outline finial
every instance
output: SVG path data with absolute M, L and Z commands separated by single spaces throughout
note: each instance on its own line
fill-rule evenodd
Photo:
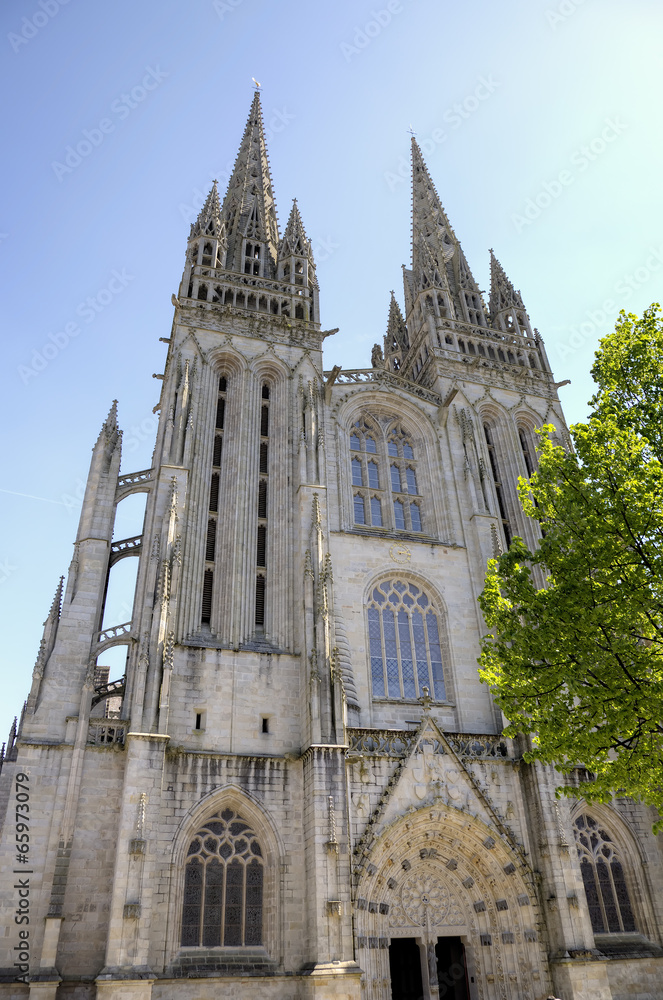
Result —
M 252 80 L 255 86 L 256 91 L 260 90 L 261 86 L 260 82 L 259 82 L 254 78 L 252 78 Z
M 422 706 L 424 716 L 428 716 L 430 713 L 430 709 L 432 702 L 429 689 L 427 686 L 422 686 L 422 695 L 417 699 Z

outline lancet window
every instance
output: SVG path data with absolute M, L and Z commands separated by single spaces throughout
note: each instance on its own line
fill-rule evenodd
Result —
M 531 477 L 535 469 L 534 454 L 530 434 L 525 428 L 520 427 L 518 431 L 521 449 L 528 477 Z
M 268 500 L 269 486 L 268 461 L 270 408 L 270 386 L 265 382 L 261 387 L 260 417 L 259 473 L 258 484 L 256 562 L 255 609 L 255 627 L 263 630 L 265 623 L 265 597 L 267 553 Z
M 435 701 L 445 701 L 446 693 L 443 660 L 443 649 L 446 638 L 443 632 L 444 621 L 429 597 L 414 583 L 395 578 L 383 582 L 373 588 L 367 611 L 373 698 L 414 699 L 423 696 L 425 687 Z
M 260 275 L 261 247 L 259 243 L 254 243 L 247 241 L 245 244 L 244 269 L 245 274 Z
M 185 868 L 184 895 L 180 944 L 184 947 L 236 947 L 261 945 L 263 941 L 263 894 L 264 872 L 263 852 L 257 836 L 250 826 L 237 812 L 227 808 L 204 823 L 194 836 L 189 846 Z
M 394 518 L 394 526 L 398 530 L 422 531 L 421 504 L 414 449 L 411 440 L 400 424 L 396 424 L 390 431 L 387 444 L 387 449 L 390 466 L 390 481 Z
M 350 466 L 353 495 L 353 516 L 355 524 L 386 528 L 399 531 L 422 532 L 422 508 L 414 447 L 409 436 L 399 423 L 392 426 L 385 441 L 382 429 L 364 416 L 353 425 L 350 436 Z
M 599 826 L 598 822 L 587 813 L 576 818 L 574 829 L 576 843 L 591 922 L 594 933 L 609 933 L 634 932 L 636 927 L 625 876 L 623 863 L 617 846 L 607 832 Z
M 223 449 L 227 391 L 227 377 L 222 375 L 219 379 L 215 417 L 215 426 L 212 459 L 212 469 L 208 505 L 208 518 L 205 551 L 205 567 L 203 581 L 201 624 L 209 625 L 211 621 L 213 594 L 218 522 L 220 477 Z
M 490 466 L 499 512 L 501 522 L 507 547 L 510 545 L 512 536 L 511 526 L 508 514 L 502 477 L 496 450 L 493 430 L 488 423 L 484 423 L 484 435 L 488 452 Z
M 380 433 L 379 428 L 368 419 L 361 419 L 353 425 L 350 440 L 354 520 L 356 524 L 383 527 L 383 499 L 385 495 L 385 485 L 380 476 L 377 441 Z

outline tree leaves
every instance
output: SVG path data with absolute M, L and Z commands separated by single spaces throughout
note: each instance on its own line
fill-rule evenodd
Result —
M 539 430 L 539 468 L 529 481 L 520 479 L 519 494 L 524 513 L 540 522 L 545 534 L 535 552 L 515 537 L 507 553 L 489 563 L 485 588 L 478 601 L 492 633 L 483 639 L 480 672 L 509 721 L 508 734 L 534 733 L 530 758 L 553 764 L 564 773 L 581 764 L 596 776 L 582 788 L 586 798 L 607 802 L 616 794 L 633 796 L 663 811 L 663 396 L 663 323 L 659 305 L 652 305 L 641 318 L 621 313 L 615 332 L 602 340 L 592 371 L 597 385 L 588 422 L 571 427 L 575 452 L 567 452 L 552 441 L 553 426 Z

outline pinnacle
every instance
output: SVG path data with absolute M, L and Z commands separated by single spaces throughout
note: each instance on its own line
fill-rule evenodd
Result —
M 121 433 L 119 430 L 117 418 L 117 400 L 113 400 L 107 416 L 103 423 L 95 445 L 95 448 L 102 439 L 108 441 L 113 437 L 121 438 Z
M 64 580 L 64 576 L 61 576 L 48 614 L 47 621 L 43 624 L 47 624 L 48 620 L 55 619 L 59 619 L 60 614 Z
M 289 253 L 297 254 L 305 256 L 311 256 L 311 246 L 306 234 L 298 207 L 297 200 L 295 197 L 283 237 L 279 246 L 279 256 L 283 257 Z
M 391 291 L 387 328 L 385 341 L 390 351 L 394 343 L 398 345 L 401 349 L 406 349 L 408 340 L 407 335 L 407 328 L 399 305 L 396 299 L 393 291 Z
M 514 307 L 525 308 L 519 291 L 514 288 L 503 267 L 491 247 L 490 251 L 490 262 L 491 284 L 489 305 L 490 315 L 492 319 L 503 309 Z
M 217 186 L 217 180 L 215 179 L 203 207 L 200 212 L 196 221 L 191 227 L 190 238 L 206 233 L 215 236 L 220 236 L 223 226 L 221 219 L 221 209 Z
M 104 423 L 104 426 L 110 429 L 117 429 L 117 409 L 118 403 L 117 399 L 113 400 L 107 417 Z

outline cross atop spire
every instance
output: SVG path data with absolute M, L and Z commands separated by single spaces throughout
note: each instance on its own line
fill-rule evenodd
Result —
M 243 241 L 249 239 L 260 246 L 264 254 L 261 271 L 265 277 L 273 277 L 279 240 L 278 225 L 269 163 L 265 141 L 259 89 L 254 94 L 247 122 L 221 211 L 221 218 L 225 224 L 228 241 L 227 269 L 244 272 Z

